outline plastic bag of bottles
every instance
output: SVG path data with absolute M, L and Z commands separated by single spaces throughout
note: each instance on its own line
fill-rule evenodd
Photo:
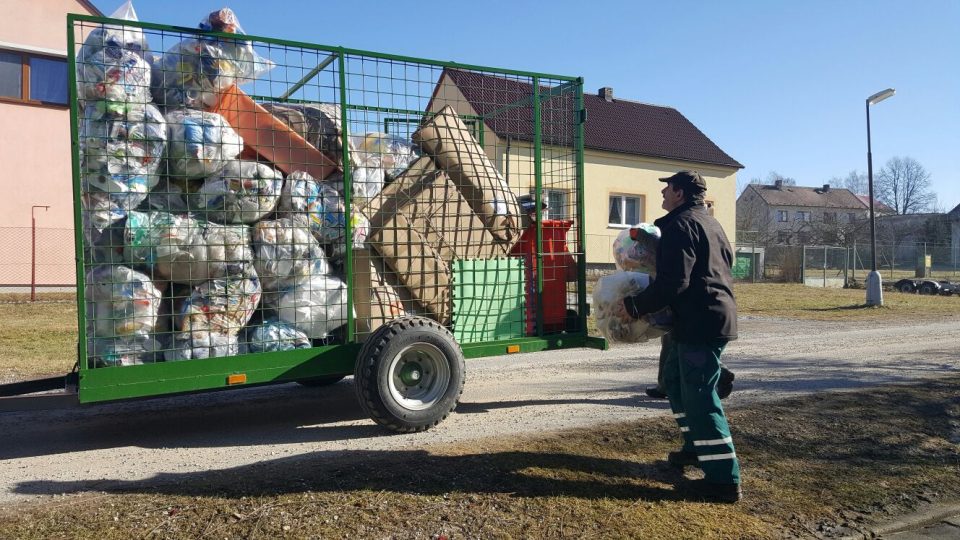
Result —
M 156 340 L 149 336 L 135 335 L 118 337 L 89 339 L 87 343 L 87 355 L 94 368 L 139 365 L 156 361 L 158 352 L 160 348 Z
M 287 177 L 278 207 L 281 214 L 298 214 L 306 217 L 313 235 L 320 243 L 329 247 L 331 258 L 335 260 L 342 259 L 346 251 L 345 240 L 346 232 L 344 200 L 334 187 L 326 182 L 316 180 L 305 172 L 297 171 Z M 359 212 L 354 212 L 351 222 L 354 248 L 362 248 L 369 233 L 369 220 Z
M 646 273 L 652 277 L 656 276 L 656 254 L 661 235 L 659 228 L 652 224 L 642 223 L 635 227 L 621 231 L 613 242 L 613 254 L 617 270 Z
M 152 332 L 156 324 L 162 295 L 147 275 L 122 265 L 102 265 L 93 268 L 86 273 L 86 287 L 88 335 L 100 337 L 112 337 L 134 335 L 146 335 Z
M 177 361 L 232 356 L 239 354 L 239 340 L 237 335 L 216 333 L 217 332 L 197 332 L 188 334 L 179 334 L 173 337 L 170 347 L 164 350 L 164 360 L 169 361 Z
M 111 48 L 100 50 L 85 58 L 83 62 L 77 65 L 78 98 L 85 102 L 102 100 L 109 102 L 111 107 L 121 108 L 123 104 L 145 104 L 150 102 L 151 67 L 141 55 L 132 51 Z
M 294 281 L 281 290 L 274 306 L 281 321 L 289 323 L 312 339 L 325 339 L 332 330 L 346 324 L 348 313 L 346 284 L 335 276 L 315 274 Z
M 208 108 L 215 105 L 221 92 L 233 85 L 244 84 L 274 68 L 274 63 L 257 54 L 251 41 L 240 38 L 230 38 L 207 36 L 186 38 L 169 49 L 154 63 L 152 93 L 156 102 L 166 107 L 186 107 L 195 109 Z M 244 34 L 233 11 L 227 7 L 207 15 L 198 25 L 200 30 L 240 35 Z
M 246 274 L 214 279 L 204 282 L 193 288 L 189 297 L 175 299 L 174 333 L 181 334 L 209 333 L 236 336 L 252 317 L 261 297 L 261 287 L 255 273 L 251 271 Z
M 261 325 L 248 326 L 241 335 L 240 344 L 240 354 L 285 351 L 306 348 L 310 348 L 312 344 L 308 336 L 293 325 L 274 319 L 264 321 Z
M 88 58 L 101 51 L 106 50 L 113 56 L 117 55 L 121 51 L 127 51 L 135 53 L 145 59 L 149 59 L 149 50 L 146 38 L 141 28 L 124 25 L 103 25 L 95 28 L 88 34 L 80 50 L 77 61 L 81 64 L 86 63 Z M 138 18 L 131 1 L 127 1 L 111 14 L 110 18 L 137 22 Z
M 276 220 L 264 220 L 252 225 L 252 245 L 255 267 L 260 278 L 265 293 L 275 293 L 290 285 L 299 278 L 315 275 L 322 275 L 330 273 L 330 268 L 323 251 L 311 232 L 305 220 L 293 218 L 283 218 Z
M 104 107 L 101 101 L 86 105 L 80 125 L 80 135 L 82 154 L 82 178 L 85 193 L 84 206 L 93 227 L 101 230 L 139 206 L 159 181 L 158 169 L 165 149 L 167 131 L 164 117 L 151 105 L 131 105 L 118 112 Z
M 668 331 L 670 326 L 662 311 L 655 316 L 646 315 L 638 319 L 631 317 L 623 306 L 624 298 L 637 294 L 648 287 L 651 282 L 651 277 L 644 273 L 620 271 L 601 277 L 595 285 L 592 308 L 595 314 L 597 327 L 602 336 L 613 342 L 624 342 L 631 343 L 640 342 L 659 337 Z
M 165 113 L 168 129 L 167 164 L 167 172 L 170 177 L 178 179 L 192 179 L 210 176 L 222 170 L 228 162 L 236 158 L 243 151 L 243 140 L 221 115 L 215 113 L 185 109 L 176 109 Z
M 226 225 L 203 222 L 190 217 L 162 212 L 130 212 L 125 225 L 124 238 L 124 261 L 150 267 L 155 278 L 182 283 L 196 283 L 210 279 L 237 275 L 249 270 L 253 261 L 253 254 L 249 242 L 249 228 L 244 225 Z
M 390 134 L 378 132 L 369 132 L 364 135 L 350 137 L 353 152 L 357 153 L 357 164 L 361 166 L 368 162 L 374 162 L 371 158 L 378 161 L 387 179 L 392 179 L 397 177 L 422 155 L 417 146 L 409 140 Z
M 265 164 L 252 161 L 237 160 L 228 162 L 222 170 L 204 181 L 197 191 L 188 195 L 190 211 L 199 212 L 206 219 L 222 223 L 253 223 L 273 211 L 277 204 L 284 183 L 282 173 Z

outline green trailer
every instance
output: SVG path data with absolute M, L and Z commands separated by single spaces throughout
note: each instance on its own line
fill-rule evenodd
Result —
M 582 78 L 469 65 L 232 33 L 232 26 L 213 24 L 208 31 L 72 14 L 67 19 L 79 335 L 77 368 L 67 379 L 78 403 L 85 404 L 278 383 L 327 385 L 353 374 L 358 400 L 375 421 L 397 432 L 419 431 L 437 424 L 455 408 L 464 386 L 465 359 L 573 347 L 606 348 L 604 340 L 588 335 L 584 228 L 583 105 Z M 46 388 L 40 381 L 9 386 L 0 396 Z

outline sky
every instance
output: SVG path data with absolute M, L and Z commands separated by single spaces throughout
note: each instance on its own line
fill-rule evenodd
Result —
M 891 86 L 897 95 L 870 108 L 874 176 L 891 157 L 913 157 L 931 174 L 932 189 L 944 211 L 960 205 L 960 0 L 840 0 L 610 1 L 410 1 L 280 1 L 145 0 L 133 3 L 141 21 L 193 27 L 211 10 L 231 6 L 248 34 L 480 65 L 585 77 L 585 93 L 612 86 L 616 97 L 676 108 L 745 168 L 738 173 L 738 184 L 753 178 L 766 179 L 771 171 L 796 179 L 800 186 L 819 186 L 854 170 L 867 172 L 865 99 Z M 94 0 L 94 4 L 109 16 L 122 2 Z

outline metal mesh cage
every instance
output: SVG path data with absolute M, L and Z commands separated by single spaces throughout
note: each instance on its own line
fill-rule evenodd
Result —
M 281 358 L 266 354 L 358 344 L 384 323 L 404 315 L 425 315 L 452 330 L 463 341 L 585 333 L 582 233 L 582 89 L 579 79 L 467 66 L 234 34 L 196 32 L 151 24 L 72 15 L 70 22 L 73 127 L 81 318 L 81 369 L 240 357 Z M 473 291 L 469 302 L 455 301 L 456 291 Z M 485 327 L 513 329 L 507 335 L 476 330 Z

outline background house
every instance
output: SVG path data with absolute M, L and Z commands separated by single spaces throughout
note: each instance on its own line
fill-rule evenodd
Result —
M 785 185 L 781 180 L 772 185 L 749 184 L 736 201 L 738 230 L 749 235 L 755 242 L 794 245 L 817 243 L 840 245 L 853 238 L 864 226 L 868 226 L 869 206 L 867 201 L 844 188 L 833 188 L 827 184 L 820 187 L 805 187 Z M 881 215 L 893 212 L 885 205 L 875 203 L 875 212 Z
M 37 246 L 37 282 L 72 284 L 75 278 L 73 234 L 73 200 L 71 174 L 67 70 L 66 15 L 72 13 L 103 15 L 90 3 L 83 0 L 58 0 L 26 1 L 16 0 L 7 3 L 0 21 L 0 157 L 7 186 L 0 200 L 0 262 L 0 284 L 22 284 L 30 282 L 31 238 L 31 215 L 36 214 L 38 227 Z M 50 206 L 47 210 L 33 206 Z
M 583 137 L 584 154 L 586 251 L 588 264 L 612 264 L 611 243 L 618 233 L 633 224 L 652 221 L 663 215 L 660 178 L 684 169 L 697 169 L 708 183 L 708 203 L 732 242 L 736 226 L 736 174 L 743 166 L 721 149 L 676 109 L 614 98 L 612 88 L 601 88 L 598 92 L 583 95 L 586 114 Z M 533 187 L 533 115 L 531 101 L 533 86 L 523 78 L 511 78 L 447 69 L 442 74 L 428 110 L 436 110 L 434 103 L 453 104 L 463 118 L 477 118 L 477 134 L 488 156 L 506 176 L 511 187 L 519 194 L 530 193 Z M 566 219 L 574 216 L 576 202 L 570 197 L 569 188 L 576 172 L 568 146 L 575 142 L 577 118 L 570 117 L 561 123 L 568 127 L 543 133 L 544 153 L 547 165 L 542 173 L 545 195 L 550 205 L 549 218 Z M 573 93 L 541 82 L 541 94 L 552 93 L 554 97 L 541 101 L 543 115 L 569 114 Z

